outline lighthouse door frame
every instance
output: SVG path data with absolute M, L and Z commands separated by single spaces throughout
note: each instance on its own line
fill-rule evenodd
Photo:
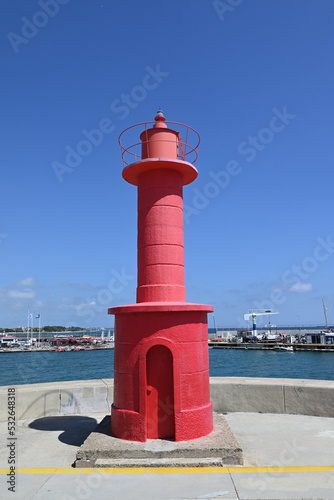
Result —
M 179 351 L 177 345 L 165 338 L 160 338 L 156 337 L 145 342 L 142 347 L 139 358 L 139 412 L 145 420 L 145 424 L 146 434 L 145 439 L 148 439 L 147 432 L 148 427 L 147 418 L 147 414 L 148 410 L 147 405 L 147 355 L 150 349 L 157 346 L 162 346 L 168 349 L 172 357 L 173 399 L 174 437 L 175 439 L 176 424 L 177 420 L 176 415 L 180 413 L 181 407 L 181 396 L 180 387 L 181 371 Z

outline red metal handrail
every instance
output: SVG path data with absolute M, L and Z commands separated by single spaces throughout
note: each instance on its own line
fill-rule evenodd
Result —
M 200 137 L 197 131 L 189 126 L 178 122 L 168 121 L 163 122 L 168 126 L 170 124 L 182 127 L 183 135 L 185 135 L 185 141 L 181 139 L 181 134 L 178 130 L 177 134 L 179 149 L 178 158 L 183 161 L 187 161 L 195 165 L 198 155 L 198 148 L 200 141 Z M 130 164 L 142 159 L 141 154 L 142 143 L 149 145 L 149 141 L 143 141 L 132 143 L 127 147 L 123 146 L 121 139 L 125 142 L 130 142 L 123 136 L 125 135 L 130 136 L 136 127 L 145 127 L 137 136 L 143 132 L 148 130 L 148 125 L 152 125 L 156 123 L 154 120 L 133 125 L 124 130 L 120 135 L 118 140 L 121 150 L 124 168 Z M 196 142 L 194 146 L 188 143 L 188 140 Z M 165 142 L 173 142 L 171 141 L 165 140 Z M 189 135 L 191 136 L 189 140 Z

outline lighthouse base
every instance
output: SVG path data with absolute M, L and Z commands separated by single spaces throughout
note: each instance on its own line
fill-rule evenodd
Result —
M 150 440 L 144 444 L 139 442 L 119 440 L 110 433 L 110 416 L 106 416 L 92 433 L 87 438 L 78 451 L 74 466 L 79 468 L 96 467 L 205 467 L 217 467 L 236 465 L 243 465 L 243 452 L 241 447 L 223 415 L 214 413 L 214 431 L 209 435 L 199 439 L 180 442 L 173 442 L 166 440 Z
M 114 399 L 111 418 L 112 435 L 125 440 L 142 441 L 149 439 L 171 439 L 177 441 L 191 440 L 208 435 L 213 429 L 213 419 L 209 388 L 209 375 L 207 313 L 213 310 L 211 306 L 196 304 L 168 302 L 170 303 L 141 303 L 111 308 L 108 312 L 115 315 Z

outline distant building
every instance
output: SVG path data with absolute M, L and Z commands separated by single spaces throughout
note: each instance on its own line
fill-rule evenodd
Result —
M 306 343 L 309 344 L 324 344 L 322 345 L 330 344 L 334 344 L 334 332 L 309 332 L 307 333 L 306 334 Z

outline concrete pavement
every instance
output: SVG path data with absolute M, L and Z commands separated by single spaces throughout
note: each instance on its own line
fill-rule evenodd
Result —
M 298 499 L 334 499 L 334 418 L 288 415 L 248 413 L 232 413 L 225 416 L 231 428 L 243 449 L 245 465 L 241 467 L 220 467 L 154 469 L 150 468 L 132 469 L 75 469 L 70 466 L 75 460 L 77 450 L 97 424 L 105 417 L 105 413 L 98 414 L 48 417 L 17 421 L 16 464 L 15 494 L 7 489 L 7 461 L 10 449 L 7 445 L 7 423 L 0 423 L 1 445 L 0 470 L 0 499 L 33 500 L 116 499 L 174 500 L 197 499 Z

